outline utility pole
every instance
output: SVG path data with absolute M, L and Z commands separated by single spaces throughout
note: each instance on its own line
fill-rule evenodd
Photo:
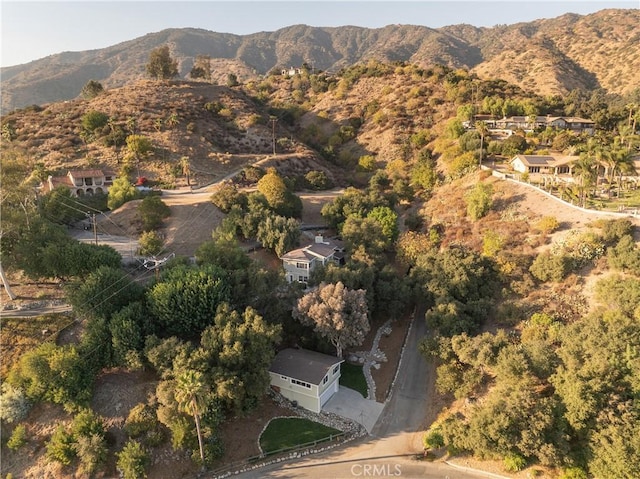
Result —
M 91 218 L 92 222 L 92 226 L 94 237 L 95 244 L 98 245 L 97 225 L 96 220 L 96 214 L 94 213 L 92 213 Z
M 273 154 L 274 158 L 276 155 L 276 147 L 275 128 L 276 122 L 278 121 L 276 117 L 271 117 L 270 120 L 272 124 L 272 138 Z

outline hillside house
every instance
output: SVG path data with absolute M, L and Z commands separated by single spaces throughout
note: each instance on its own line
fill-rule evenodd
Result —
M 288 399 L 295 402 L 302 407 L 317 413 L 321 411 L 323 405 L 338 391 L 342 359 L 332 356 L 308 350 L 290 348 L 280 351 L 275 357 L 269 370 L 271 381 L 271 387 Z
M 302 74 L 303 70 L 300 68 L 289 67 L 288 69 L 282 69 L 281 72 L 282 75 L 291 77 L 297 75 Z
M 305 284 L 309 279 L 310 273 L 316 268 L 320 266 L 325 266 L 332 262 L 336 264 L 344 264 L 344 249 L 341 243 L 335 240 L 331 241 L 327 240 L 321 234 L 314 237 L 314 243 L 298 249 L 287 252 L 281 258 L 285 272 L 286 279 L 290 283 L 297 281 Z
M 527 130 L 542 129 L 549 127 L 558 130 L 568 130 L 577 133 L 586 133 L 592 136 L 595 130 L 595 125 L 593 121 L 586 119 L 574 117 L 566 117 L 536 116 L 535 118 L 527 116 L 511 116 L 496 120 L 492 122 L 485 121 L 490 128 L 518 130 L 517 129 Z
M 520 173 L 527 173 L 533 175 L 551 175 L 563 178 L 568 181 L 571 181 L 572 175 L 572 163 L 580 157 L 574 156 L 546 155 L 531 155 L 517 154 L 510 162 L 511 167 L 516 171 Z
M 46 183 L 42 186 L 45 193 L 52 191 L 56 187 L 62 185 L 70 189 L 72 196 L 77 197 L 88 195 L 101 194 L 107 194 L 109 189 L 113 184 L 115 177 L 113 173 L 104 171 L 99 169 L 91 170 L 69 170 L 65 176 L 49 176 Z

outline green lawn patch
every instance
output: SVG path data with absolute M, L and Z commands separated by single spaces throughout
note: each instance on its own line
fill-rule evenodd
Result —
M 368 389 L 362 366 L 350 364 L 345 362 L 341 364 L 341 370 L 340 385 L 350 388 L 361 393 L 364 398 L 367 398 L 368 394 Z
M 271 421 L 260 437 L 260 445 L 264 453 L 268 453 L 309 443 L 342 433 L 338 430 L 303 418 L 276 418 Z

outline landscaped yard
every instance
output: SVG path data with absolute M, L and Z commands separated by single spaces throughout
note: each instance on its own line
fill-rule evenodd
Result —
M 368 389 L 362 366 L 350 364 L 345 362 L 341 366 L 341 370 L 340 385 L 350 388 L 361 393 L 364 398 L 367 398 L 368 394 Z
M 260 437 L 260 445 L 264 453 L 269 453 L 300 445 L 312 443 L 319 440 L 328 439 L 333 435 L 341 434 L 341 431 L 303 418 L 276 418 L 271 421 Z

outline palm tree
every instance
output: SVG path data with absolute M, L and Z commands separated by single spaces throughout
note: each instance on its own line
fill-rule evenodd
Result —
M 614 176 L 617 172 L 618 176 L 618 198 L 621 198 L 621 189 L 622 177 L 624 174 L 631 175 L 635 175 L 637 174 L 631 152 L 622 146 L 614 147 L 609 152 L 607 156 L 609 160 L 611 169 L 611 183 L 613 182 Z M 611 195 L 611 184 L 609 187 L 609 198 Z
M 481 167 L 482 164 L 483 152 L 484 144 L 484 140 L 485 136 L 489 133 L 489 130 L 486 123 L 483 121 L 476 121 L 474 126 L 480 135 L 481 139 L 480 150 L 480 158 L 479 163 Z
M 189 157 L 185 156 L 182 156 L 180 160 L 180 166 L 182 170 L 183 175 L 186 177 L 187 185 L 188 187 L 192 186 L 190 184 L 190 166 Z
M 208 392 L 204 382 L 202 372 L 191 370 L 186 370 L 176 377 L 176 383 L 175 398 L 181 411 L 193 415 L 195 422 L 198 439 L 201 460 L 204 468 L 204 453 L 202 435 L 200 423 L 200 415 L 205 406 L 205 399 Z
M 586 207 L 586 191 L 594 182 L 597 178 L 596 170 L 598 166 L 594 158 L 587 154 L 583 153 L 578 160 L 573 163 L 572 172 L 573 176 L 577 177 L 580 191 L 580 195 L 582 206 Z

